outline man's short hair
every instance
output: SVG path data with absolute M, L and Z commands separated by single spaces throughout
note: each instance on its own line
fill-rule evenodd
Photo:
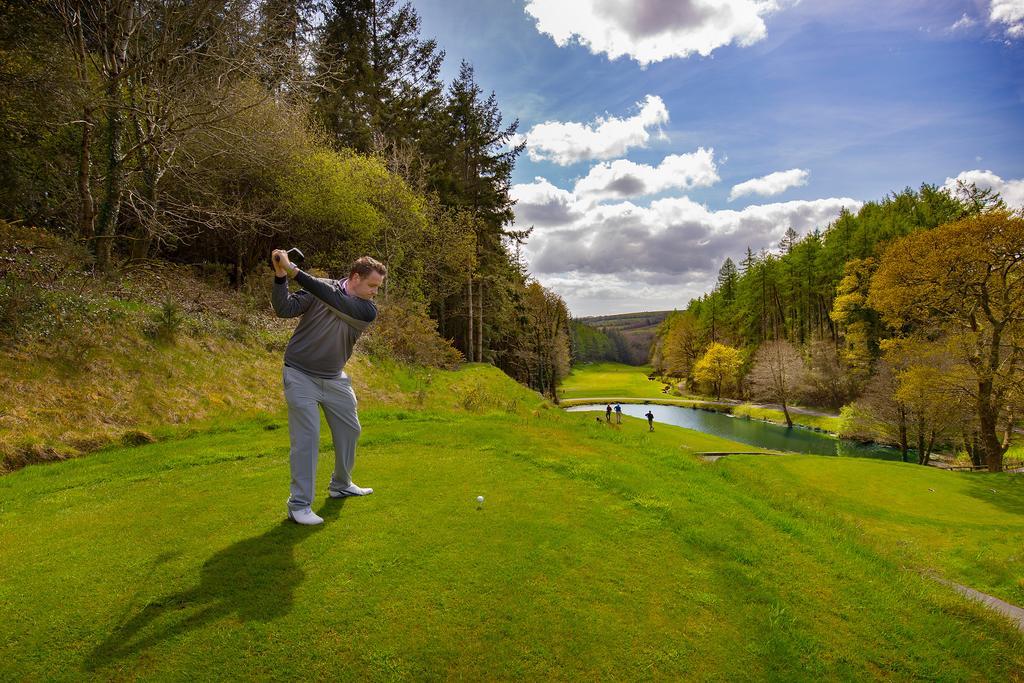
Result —
M 369 256 L 363 256 L 354 261 L 351 266 L 349 275 L 358 275 L 362 278 L 366 277 L 372 272 L 377 272 L 383 277 L 387 275 L 387 269 L 384 264 Z

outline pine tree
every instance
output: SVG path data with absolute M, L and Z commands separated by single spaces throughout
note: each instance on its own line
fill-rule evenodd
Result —
M 338 147 L 349 147 L 365 153 L 381 149 L 384 145 L 401 143 L 418 145 L 428 122 L 434 116 L 443 88 L 439 75 L 444 56 L 434 40 L 423 40 L 419 38 L 420 18 L 410 2 L 396 7 L 397 0 L 333 0 L 327 12 L 323 36 L 317 56 L 317 74 L 321 89 L 316 100 L 316 108 Z
M 727 258 L 723 264 L 719 272 L 717 284 L 718 288 L 722 295 L 724 301 L 727 305 L 732 303 L 736 296 L 736 291 L 738 279 L 738 275 L 736 267 L 731 258 Z
M 465 210 L 475 216 L 478 270 L 468 276 L 466 293 L 467 331 L 465 342 L 468 357 L 482 360 L 485 355 L 484 306 L 489 301 L 505 306 L 513 304 L 510 292 L 521 290 L 526 284 L 512 285 L 516 281 L 526 281 L 507 250 L 505 240 L 510 234 L 505 227 L 513 221 L 513 202 L 509 195 L 513 165 L 526 144 L 509 145 L 519 125 L 517 120 L 505 127 L 494 92 L 484 99 L 471 65 L 464 61 L 461 65 L 459 75 L 449 87 L 442 115 L 435 121 L 428 153 L 434 166 L 431 178 L 433 188 L 445 204 Z M 492 315 L 499 313 L 492 304 Z

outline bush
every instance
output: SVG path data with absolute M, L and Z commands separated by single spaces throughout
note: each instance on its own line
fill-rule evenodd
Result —
M 160 342 L 169 343 L 174 342 L 184 323 L 184 316 L 181 308 L 173 299 L 167 298 L 159 310 L 150 316 L 150 324 L 145 331 L 150 338 Z
M 423 303 L 406 299 L 393 298 L 379 305 L 379 317 L 359 342 L 359 348 L 369 355 L 417 365 L 450 369 L 458 365 L 463 359 L 461 353 L 453 346 L 451 341 L 443 339 L 437 333 L 436 322 L 430 318 Z

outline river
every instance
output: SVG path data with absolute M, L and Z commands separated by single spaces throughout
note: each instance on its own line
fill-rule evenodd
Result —
M 851 457 L 864 457 L 889 460 L 900 460 L 900 452 L 895 449 L 831 437 L 806 428 L 796 427 L 789 429 L 784 426 L 749 419 L 732 417 L 727 414 L 676 406 L 648 404 L 633 404 L 621 403 L 623 414 L 643 419 L 648 409 L 654 414 L 655 428 L 661 423 L 679 426 L 766 449 L 823 455 L 837 455 Z M 568 412 L 591 411 L 604 412 L 605 404 L 585 404 L 566 408 Z

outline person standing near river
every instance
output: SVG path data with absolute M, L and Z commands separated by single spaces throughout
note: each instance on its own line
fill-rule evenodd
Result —
M 319 447 L 320 412 L 322 407 L 331 431 L 335 454 L 335 465 L 328 491 L 331 498 L 369 495 L 374 489 L 357 486 L 351 479 L 357 443 L 361 430 L 357 412 L 357 402 L 350 379 L 343 369 L 360 334 L 378 315 L 373 300 L 386 275 L 386 266 L 368 256 L 361 257 L 350 266 L 348 279 L 340 280 L 320 279 L 303 272 L 291 263 L 285 250 L 276 250 L 271 254 L 275 275 L 271 304 L 279 318 L 302 317 L 287 346 L 284 357 L 283 380 L 289 420 L 291 487 L 287 506 L 289 519 L 303 525 L 321 524 L 324 519 L 312 512 Z M 290 276 L 304 289 L 290 294 L 287 281 Z
M 606 423 L 610 423 L 611 419 L 612 410 L 611 403 L 607 404 L 606 403 L 605 416 Z
M 616 419 L 616 424 L 621 424 L 622 409 L 620 404 L 617 403 L 614 408 Z
M 649 431 L 654 432 L 653 422 L 654 418 L 653 412 L 649 411 L 644 415 L 648 419 L 649 425 Z

